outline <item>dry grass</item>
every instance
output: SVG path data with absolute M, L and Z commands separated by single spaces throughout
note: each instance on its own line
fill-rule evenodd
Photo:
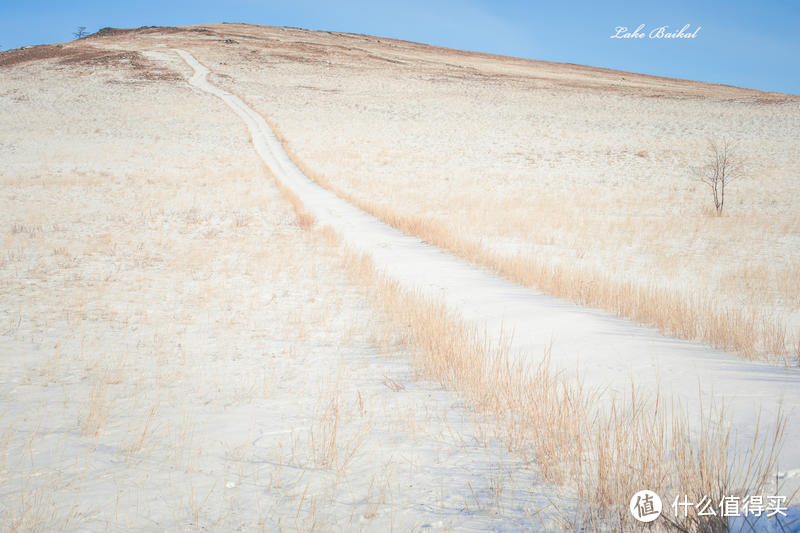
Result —
M 97 437 L 108 422 L 113 398 L 109 398 L 108 383 L 103 377 L 95 380 L 90 390 L 88 399 L 86 403 L 84 417 L 81 423 L 81 428 L 84 435 L 90 437 Z
M 489 346 L 479 333 L 466 327 L 445 306 L 406 291 L 375 273 L 367 257 L 349 254 L 350 272 L 354 279 L 370 287 L 373 304 L 394 323 L 406 326 L 406 342 L 414 366 L 421 374 L 463 394 L 474 408 L 490 415 L 495 422 L 495 430 L 509 450 L 534 461 L 543 478 L 554 484 L 575 485 L 582 505 L 578 516 L 564 516 L 573 529 L 581 526 L 623 528 L 635 527 L 626 505 L 631 495 L 645 486 L 661 494 L 685 494 L 697 501 L 703 496 L 743 495 L 758 493 L 774 474 L 786 419 L 779 414 L 769 434 L 755 437 L 751 449 L 730 451 L 729 428 L 723 409 L 713 404 L 691 414 L 677 406 L 664 406 L 661 399 L 645 400 L 632 382 L 630 393 L 607 406 L 598 391 L 590 391 L 549 369 L 549 353 L 527 356 L 509 353 L 506 341 Z M 727 527 L 721 518 L 690 516 L 673 516 L 665 503 L 665 517 L 672 527 L 689 531 L 722 531 Z M 522 361 L 537 361 L 527 367 Z
M 185 113 L 188 94 L 180 92 L 162 108 L 139 93 L 125 101 L 103 97 L 87 99 L 97 105 L 110 101 L 127 110 L 114 126 L 93 119 L 96 109 L 71 124 L 89 130 L 69 137 L 87 142 L 10 180 L 2 200 L 8 204 L 2 258 L 5 317 L 0 328 L 27 358 L 29 379 L 8 403 L 34 422 L 57 423 L 59 453 L 64 442 L 63 461 L 54 463 L 52 428 L 31 431 L 27 422 L 1 434 L 11 455 L 55 475 L 74 476 L 78 456 L 91 466 L 67 485 L 24 486 L 10 511 L 12 530 L 77 529 L 82 518 L 99 530 L 125 514 L 130 529 L 152 526 L 153 517 L 178 529 L 248 529 L 231 518 L 259 516 L 261 529 L 355 529 L 365 520 L 400 512 L 405 488 L 397 461 L 371 471 L 373 482 L 364 498 L 354 489 L 350 505 L 368 507 L 345 524 L 330 510 L 348 503 L 336 490 L 355 482 L 352 466 L 363 458 L 372 415 L 398 417 L 420 441 L 438 414 L 415 417 L 376 403 L 376 394 L 347 395 L 334 385 L 315 397 L 295 397 L 291 406 L 310 427 L 252 445 L 286 421 L 273 414 L 286 406 L 264 400 L 281 394 L 287 372 L 300 389 L 309 370 L 320 370 L 319 346 L 369 345 L 366 323 L 338 325 L 342 311 L 340 278 L 328 276 L 328 259 L 312 239 L 335 244 L 335 236 L 324 229 L 298 235 L 296 226 L 314 228 L 313 219 L 293 218 L 265 191 L 259 162 L 241 157 L 249 147 L 233 144 L 215 156 L 207 148 L 239 137 L 239 124 L 226 123 L 229 113 L 210 110 L 179 117 L 156 133 L 169 144 L 144 142 L 145 153 L 136 152 L 125 134 L 118 142 L 127 150 L 98 149 L 90 132 L 97 128 L 135 132 L 140 140 L 151 138 L 135 129 L 143 124 L 160 124 L 164 109 Z M 374 291 L 375 303 L 395 325 L 381 342 L 394 354 L 397 340 L 410 349 L 418 371 L 458 390 L 493 423 L 491 428 L 514 454 L 539 464 L 545 479 L 571 484 L 576 478 L 588 498 L 586 513 L 569 521 L 608 520 L 618 503 L 612 499 L 648 472 L 662 473 L 648 462 L 642 473 L 619 473 L 611 469 L 622 445 L 661 443 L 663 426 L 636 429 L 632 436 L 621 432 L 632 412 L 655 416 L 665 411 L 643 402 L 634 393 L 597 422 L 610 434 L 603 436 L 593 426 L 594 393 L 553 375 L 546 362 L 524 369 L 502 345 L 489 346 L 436 305 L 382 284 L 360 258 L 351 258 L 354 273 Z M 692 472 L 716 472 L 715 433 L 709 429 L 706 448 L 664 438 L 663 453 Z M 392 398 L 404 398 L 416 384 L 383 371 L 373 376 L 374 386 Z M 462 509 L 494 513 L 477 476 L 471 478 Z M 513 483 L 493 469 L 490 495 L 498 509 Z M 259 408 L 253 434 L 224 424 L 246 418 L 248 404 Z M 76 495 L 102 503 L 102 508 L 73 512 L 69 499 Z M 170 168 L 165 162 L 178 155 L 197 162 L 197 168 Z M 102 72 L 82 80 L 85 91 L 106 94 L 91 85 L 105 83 Z M 96 165 L 84 174 L 68 167 L 51 172 L 61 162 Z M 61 128 L 50 113 L 24 122 Z M 30 392 L 48 409 L 26 411 Z M 25 72 L 24 83 L 35 105 L 40 98 Z M 117 168 L 122 153 L 127 162 L 124 176 L 103 171 Z M 257 498 L 236 500 L 238 487 L 246 487 Z M 34 471 L 14 463 L 13 472 L 19 479 Z M 17 490 L 16 480 L 3 480 L 4 494 Z M 189 139 L 180 139 L 186 123 L 197 127 Z M 118 470 L 96 470 L 106 464 L 107 451 Z M 41 219 L 42 211 L 58 219 L 52 226 Z M 227 461 L 218 460 L 221 447 L 232 451 Z M 333 280 L 338 295 L 321 292 Z M 44 89 L 73 86 L 77 78 Z M 17 138 L 21 163 L 27 146 Z M 226 480 L 235 478 L 237 488 L 224 489 Z M 153 164 L 153 154 L 164 154 L 167 159 Z M 443 486 L 440 507 L 447 509 Z M 303 206 L 289 198 L 302 216 Z M 245 162 L 231 169 L 232 159 Z M 103 354 L 119 354 L 107 362 Z
M 297 195 L 286 187 L 278 180 L 274 179 L 273 181 L 283 197 L 290 203 L 293 208 L 298 223 L 303 230 L 310 229 L 316 222 L 314 216 L 307 211 Z
M 507 280 L 585 305 L 603 309 L 684 339 L 700 341 L 719 349 L 736 352 L 748 358 L 772 358 L 776 356 L 789 363 L 793 350 L 784 318 L 779 314 L 745 306 L 726 306 L 717 299 L 699 294 L 687 296 L 686 292 L 651 281 L 621 281 L 616 277 L 594 269 L 568 264 L 554 264 L 526 254 L 504 254 L 452 232 L 447 225 L 436 219 L 404 214 L 385 204 L 364 200 L 339 188 L 303 163 L 292 150 L 283 136 L 278 134 L 279 139 L 292 159 L 305 174 L 346 200 L 385 223 L 466 260 L 489 269 Z M 800 331 L 796 342 L 800 343 Z
M 128 461 L 133 456 L 142 452 L 151 440 L 153 439 L 154 427 L 157 417 L 157 406 L 153 405 L 143 418 L 138 428 L 131 428 L 131 438 L 127 443 L 122 445 L 122 450 Z M 185 446 L 186 440 L 176 442 Z M 177 451 L 182 448 L 176 448 Z
M 404 290 L 376 273 L 369 257 L 347 252 L 348 271 L 355 281 L 369 288 L 372 303 L 394 323 L 407 327 L 404 341 L 409 349 L 414 367 L 423 375 L 465 395 L 473 407 L 492 416 L 496 430 L 510 450 L 534 461 L 543 478 L 555 484 L 576 485 L 581 505 L 579 516 L 563 518 L 571 528 L 591 527 L 635 528 L 626 504 L 632 494 L 646 486 L 660 494 L 686 494 L 694 502 L 707 495 L 717 502 L 723 497 L 759 494 L 774 474 L 786 419 L 778 413 L 771 432 L 760 438 L 757 429 L 751 449 L 731 452 L 729 444 L 730 429 L 723 409 L 713 405 L 692 414 L 677 407 L 667 408 L 660 404 L 663 399 L 643 400 L 632 382 L 630 394 L 613 402 L 609 410 L 597 407 L 599 394 L 556 374 L 549 368 L 549 348 L 533 368 L 524 366 L 525 356 L 509 354 L 508 345 L 503 339 L 491 347 L 478 332 L 467 327 L 442 304 Z M 663 529 L 685 531 L 727 531 L 727 519 L 715 516 L 698 516 L 693 509 L 687 517 L 673 515 L 665 503 Z M 323 450 L 333 457 L 339 406 L 334 398 L 325 417 Z M 335 245 L 336 237 L 326 228 L 327 240 Z M 695 432 L 690 427 L 690 420 L 695 422 Z
M 363 446 L 372 426 L 372 418 L 366 415 L 364 409 L 360 410 L 361 416 L 354 419 L 345 419 L 344 409 L 341 405 L 342 397 L 339 378 L 335 384 L 331 385 L 319 395 L 320 405 L 314 417 L 314 423 L 310 429 L 310 445 L 313 451 L 314 466 L 332 470 L 340 476 L 346 472 L 353 459 Z M 349 426 L 350 430 L 346 434 L 341 430 L 345 426 Z
M 56 489 L 52 486 L 33 489 L 25 488 L 18 494 L 19 500 L 15 515 L 10 522 L 4 524 L 4 531 L 11 533 L 18 533 L 38 531 L 52 531 L 62 533 L 80 531 L 85 520 L 75 508 L 69 509 L 66 513 L 60 512 L 53 503 L 52 498 Z
M 533 287 L 619 313 L 671 333 L 758 358 L 793 360 L 800 316 L 798 218 L 790 200 L 799 191 L 794 162 L 800 155 L 793 139 L 800 123 L 796 97 L 732 96 L 728 88 L 651 78 L 605 84 L 599 79 L 614 72 L 592 73 L 567 65 L 548 65 L 366 38 L 355 44 L 342 35 L 242 27 L 253 53 L 232 55 L 228 49 L 196 46 L 198 56 L 214 64 L 221 85 L 237 94 L 281 129 L 297 164 L 343 198 L 417 236 L 513 279 L 527 280 Z M 729 191 L 725 215 L 716 217 L 707 190 L 691 180 L 711 131 L 738 140 L 750 172 Z M 270 91 L 263 92 L 264 72 L 253 68 L 255 61 L 270 63 Z M 374 58 L 398 60 L 375 64 Z
M 197 169 L 170 168 L 174 155 L 132 168 L 124 179 L 114 174 L 98 180 L 94 171 L 70 184 L 48 177 L 38 181 L 24 174 L 0 196 L 7 205 L 0 241 L 15 254 L 12 264 L 3 265 L 0 331 L 11 345 L 9 371 L 0 382 L 0 395 L 11 412 L 0 421 L 0 529 L 23 530 L 98 529 L 148 529 L 157 521 L 161 529 L 194 530 L 309 529 L 329 530 L 391 529 L 396 514 L 399 524 L 412 524 L 422 516 L 441 511 L 456 523 L 467 518 L 484 525 L 498 519 L 471 470 L 474 452 L 460 442 L 462 425 L 441 431 L 454 399 L 434 399 L 411 378 L 406 365 L 383 361 L 375 348 L 375 324 L 362 293 L 346 280 L 331 232 L 305 223 L 291 211 L 292 198 L 284 202 L 242 140 L 221 163 L 198 156 Z M 450 478 L 472 482 L 481 510 L 462 514 L 444 497 L 430 513 L 424 481 L 409 491 L 407 479 L 442 479 L 443 495 L 465 490 Z M 238 139 L 219 116 L 217 135 Z M 340 365 L 347 368 L 340 381 L 331 379 Z M 465 458 L 463 464 L 446 463 L 452 456 Z M 86 151 L 86 165 L 96 160 L 93 151 Z M 420 454 L 415 443 L 437 452 Z M 508 499 L 501 489 L 495 500 Z M 47 224 L 39 213 L 50 212 Z
M 722 406 L 712 405 L 690 410 L 677 406 L 664 406 L 659 393 L 641 395 L 634 382 L 628 395 L 613 399 L 609 409 L 601 400 L 602 392 L 583 389 L 582 385 L 553 372 L 549 365 L 549 349 L 540 356 L 510 353 L 507 340 L 491 346 L 479 332 L 464 325 L 445 305 L 405 290 L 376 272 L 369 257 L 346 251 L 349 275 L 368 289 L 373 305 L 393 323 L 406 328 L 405 342 L 417 372 L 463 394 L 474 408 L 490 415 L 508 450 L 534 461 L 543 478 L 554 484 L 577 486 L 579 514 L 562 518 L 571 529 L 628 529 L 638 527 L 627 507 L 630 496 L 645 486 L 659 494 L 685 495 L 693 502 L 707 496 L 719 503 L 724 495 L 743 497 L 761 492 L 774 475 L 787 419 L 779 412 L 766 435 L 759 436 L 759 419 L 750 450 L 732 450 L 730 443 L 730 426 Z M 424 218 L 403 216 L 383 206 L 368 204 L 333 188 L 338 195 L 390 225 L 483 266 L 489 267 L 512 281 L 538 288 L 546 281 L 546 291 L 581 303 L 599 306 L 687 338 L 705 340 L 715 346 L 754 357 L 757 339 L 775 346 L 785 333 L 780 327 L 759 338 L 755 335 L 756 319 L 728 309 L 719 312 L 710 301 L 688 304 L 680 295 L 667 290 L 614 284 L 613 280 L 591 278 L 588 282 L 570 271 L 549 269 L 520 260 L 506 262 L 502 257 L 454 235 Z M 727 517 L 700 516 L 693 507 L 686 516 L 675 515 L 666 501 L 662 519 L 650 529 L 695 532 L 728 530 Z M 301 170 L 324 187 L 332 188 L 325 179 L 307 169 L 292 152 L 288 152 Z M 325 227 L 326 238 L 331 245 L 339 241 L 333 231 Z M 775 328 L 775 322 L 762 318 L 762 329 Z M 278 133 L 279 140 L 286 146 L 286 140 Z M 532 367 L 523 361 L 537 361 Z M 293 204 L 302 214 L 302 205 Z

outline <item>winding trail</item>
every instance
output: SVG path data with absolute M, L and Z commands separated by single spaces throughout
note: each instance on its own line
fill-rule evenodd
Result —
M 185 50 L 174 50 L 195 71 L 188 83 L 198 89 L 222 99 L 249 127 L 255 149 L 278 180 L 297 195 L 321 225 L 331 226 L 355 250 L 369 254 L 377 267 L 409 289 L 440 297 L 469 323 L 477 325 L 492 338 L 513 331 L 513 349 L 537 357 L 552 340 L 552 364 L 554 368 L 579 373 L 587 387 L 604 387 L 611 394 L 621 394 L 630 389 L 631 378 L 643 390 L 660 390 L 665 397 L 686 406 L 723 402 L 733 425 L 732 442 L 740 451 L 752 445 L 754 421 L 760 417 L 766 428 L 779 410 L 790 416 L 779 466 L 784 484 L 780 492 L 787 494 L 800 484 L 800 371 L 748 360 L 695 343 L 676 339 L 603 312 L 585 308 L 503 280 L 489 272 L 446 254 L 375 219 L 309 179 L 296 167 L 263 117 L 236 96 L 211 84 L 206 78 L 210 71 Z

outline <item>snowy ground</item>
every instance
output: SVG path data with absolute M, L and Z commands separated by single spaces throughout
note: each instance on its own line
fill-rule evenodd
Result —
M 468 321 L 485 330 L 490 338 L 499 339 L 504 333 L 513 335 L 515 349 L 533 361 L 548 345 L 553 344 L 554 364 L 562 371 L 574 371 L 592 389 L 606 389 L 605 399 L 611 400 L 625 394 L 632 382 L 646 391 L 660 390 L 670 402 L 677 402 L 684 406 L 722 404 L 729 410 L 734 429 L 732 448 L 744 450 L 765 427 L 756 428 L 754 422 L 763 416 L 768 424 L 783 409 L 791 418 L 786 430 L 787 445 L 778 458 L 784 469 L 776 474 L 784 483 L 782 490 L 793 491 L 800 481 L 800 448 L 791 444 L 800 441 L 800 425 L 795 418 L 800 412 L 800 397 L 797 393 L 800 370 L 747 361 L 693 343 L 678 341 L 602 313 L 578 307 L 500 280 L 494 276 L 444 254 L 375 220 L 311 181 L 293 165 L 263 119 L 234 96 L 221 91 L 205 80 L 209 70 L 184 51 L 178 51 L 196 71 L 191 83 L 220 97 L 250 123 L 254 146 L 283 183 L 299 196 L 321 223 L 338 231 L 347 243 L 370 255 L 380 269 L 409 288 L 442 298 Z
M 366 289 L 348 280 L 339 250 L 316 233 L 303 232 L 253 152 L 244 123 L 221 101 L 187 86 L 192 70 L 169 48 L 183 46 L 214 71 L 210 78 L 277 122 L 299 153 L 354 192 L 421 212 L 431 211 L 475 238 L 525 247 L 507 235 L 473 233 L 497 213 L 492 194 L 518 190 L 519 181 L 477 172 L 499 166 L 492 149 L 449 151 L 445 142 L 475 141 L 468 128 L 493 131 L 481 118 L 458 109 L 464 98 L 487 102 L 493 91 L 459 78 L 440 122 L 418 119 L 444 100 L 432 93 L 429 102 L 393 98 L 392 91 L 409 80 L 393 62 L 357 47 L 342 49 L 375 71 L 366 76 L 349 64 L 337 65 L 301 32 L 290 32 L 293 54 L 247 49 L 203 31 L 193 38 L 154 34 L 133 44 L 120 37 L 103 45 L 146 52 L 68 65 L 54 60 L 16 65 L 0 84 L 4 122 L 21 124 L 1 137 L 5 257 L 1 259 L 3 380 L 1 518 L 59 522 L 66 517 L 86 526 L 231 529 L 241 524 L 303 529 L 496 528 L 553 526 L 554 506 L 569 515 L 570 497 L 538 482 L 535 470 L 496 446 L 479 419 L 450 394 L 415 379 L 403 361 L 380 353 L 398 351 L 391 325 L 367 310 Z M 256 121 L 255 143 L 284 183 L 294 189 L 320 222 L 337 228 L 349 244 L 371 253 L 378 266 L 409 285 L 443 297 L 473 323 L 515 331 L 516 347 L 532 355 L 554 339 L 553 362 L 614 393 L 627 389 L 632 375 L 645 389 L 658 384 L 671 398 L 724 397 L 732 411 L 738 444 L 749 440 L 760 409 L 765 420 L 779 404 L 790 414 L 798 410 L 797 371 L 744 361 L 511 285 L 388 229 L 303 180 Z M 793 146 L 777 137 L 794 129 L 791 103 L 788 114 L 764 119 L 763 143 L 775 142 L 775 176 L 792 187 L 781 163 Z M 792 419 L 781 461 L 780 491 L 788 491 L 800 481 L 799 425 Z M 609 91 L 613 81 L 599 77 L 607 93 L 585 98 L 634 98 L 647 79 Z M 487 62 L 508 77 L 509 114 L 521 104 L 513 102 L 518 64 Z M 551 91 L 593 77 L 555 70 L 544 84 Z M 569 190 L 570 179 L 550 172 L 546 191 Z M 751 94 L 731 89 L 718 104 L 727 110 Z M 790 266 L 795 214 L 782 221 Z M 599 209 L 563 231 L 596 225 Z M 431 83 L 423 58 L 412 83 Z M 417 170 L 433 164 L 448 185 Z M 648 255 L 634 246 L 630 255 L 648 269 Z M 667 91 L 711 91 L 663 82 Z M 438 128 L 421 135 L 402 120 Z M 487 198 L 486 209 L 474 209 L 477 190 Z M 774 248 L 766 238 L 763 255 L 775 262 Z M 618 193 L 633 205 L 637 188 Z M 676 202 L 675 217 L 695 208 Z M 413 107 L 400 114 L 386 100 Z M 429 155 L 447 153 L 452 168 Z M 241 114 L 255 121 L 259 116 L 239 105 Z M 379 123 L 388 116 L 404 118 L 397 124 Z M 331 86 L 304 85 L 303 76 Z M 395 136 L 402 154 L 388 151 Z M 280 29 L 265 33 L 278 44 Z M 31 87 L 32 77 L 52 81 Z M 508 145 L 487 134 L 481 140 Z M 568 234 L 550 238 L 571 243 Z M 628 141 L 611 139 L 617 149 Z
M 219 76 L 214 80 L 237 93 L 276 125 L 300 160 L 339 189 L 360 200 L 388 207 L 398 213 L 432 219 L 454 235 L 510 257 L 534 258 L 539 263 L 568 266 L 589 280 L 599 276 L 677 291 L 687 300 L 702 298 L 749 314 L 758 329 L 765 322 L 783 329 L 786 335 L 758 348 L 765 353 L 785 352 L 776 358 L 797 365 L 800 352 L 800 213 L 792 201 L 800 192 L 796 160 L 800 157 L 800 101 L 793 97 L 545 63 L 501 60 L 374 38 L 275 29 L 256 34 L 238 26 L 222 26 L 218 36 L 238 39 L 238 44 L 202 47 L 197 53 Z M 704 163 L 708 137 L 726 137 L 739 142 L 748 178 L 730 184 L 723 218 L 708 216 L 712 203 L 708 187 L 693 180 L 695 167 Z
M 2 122 L 18 126 L 3 129 L 0 207 L 3 249 L 0 261 L 0 520 L 3 530 L 312 530 L 515 529 L 519 523 L 535 529 L 554 520 L 554 502 L 569 509 L 569 497 L 539 483 L 535 468 L 497 447 L 486 424 L 450 393 L 416 378 L 404 361 L 394 327 L 371 310 L 363 288 L 350 281 L 339 249 L 316 233 L 304 231 L 250 146 L 244 125 L 226 107 L 192 91 L 186 82 L 137 80 L 128 65 L 115 61 L 109 65 L 87 64 L 65 68 L 52 61 L 5 70 L 0 87 Z

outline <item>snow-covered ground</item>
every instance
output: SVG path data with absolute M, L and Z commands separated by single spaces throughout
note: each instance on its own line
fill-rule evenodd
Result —
M 250 145 L 244 125 L 226 106 L 192 90 L 186 82 L 140 80 L 130 64 L 116 60 L 107 65 L 91 63 L 66 68 L 51 60 L 4 69 L 0 86 L 1 146 L 0 239 L 0 529 L 5 531 L 354 530 L 478 530 L 557 525 L 556 505 L 566 512 L 573 504 L 568 490 L 543 486 L 534 466 L 508 453 L 491 438 L 491 424 L 471 412 L 456 396 L 416 377 L 403 357 L 397 327 L 369 308 L 368 289 L 350 280 L 339 249 L 318 233 L 304 231 Z
M 522 356 L 534 358 L 552 343 L 553 362 L 561 371 L 575 371 L 591 389 L 607 389 L 607 396 L 618 398 L 627 392 L 632 382 L 647 391 L 661 391 L 669 401 L 677 401 L 683 406 L 723 404 L 730 412 L 734 430 L 732 447 L 739 450 L 747 449 L 757 432 L 756 421 L 763 417 L 768 422 L 784 410 L 791 418 L 786 430 L 787 445 L 778 459 L 784 470 L 776 474 L 786 482 L 782 490 L 793 491 L 800 483 L 800 448 L 791 444 L 800 441 L 800 397 L 797 386 L 800 381 L 800 370 L 747 361 L 694 343 L 672 339 L 601 312 L 585 309 L 501 280 L 381 223 L 310 180 L 293 164 L 264 120 L 237 97 L 221 90 L 206 81 L 208 70 L 187 52 L 180 50 L 179 54 L 195 69 L 192 84 L 221 98 L 248 122 L 255 147 L 279 179 L 297 195 L 319 222 L 338 231 L 347 243 L 372 257 L 379 268 L 411 290 L 442 298 L 465 318 L 496 340 L 504 334 L 514 336 L 513 346 Z
M 274 124 L 303 163 L 355 199 L 390 208 L 393 212 L 430 219 L 456 236 L 514 259 L 518 254 L 543 265 L 563 265 L 588 280 L 608 276 L 617 281 L 670 289 L 689 301 L 700 298 L 746 314 L 757 330 L 767 323 L 786 332 L 755 348 L 769 355 L 780 344 L 784 353 L 776 359 L 798 364 L 800 348 L 800 214 L 793 200 L 800 192 L 799 166 L 800 102 L 799 98 L 561 65 L 494 58 L 365 37 L 274 29 L 255 34 L 239 26 L 217 28 L 220 36 L 239 40 L 237 45 L 201 47 L 197 55 L 217 73 L 216 82 L 240 95 Z M 713 207 L 709 187 L 694 181 L 695 167 L 706 163 L 707 139 L 715 137 L 737 140 L 747 177 L 729 184 L 724 217 L 708 216 Z
M 452 53 L 452 79 L 440 80 L 442 66 L 409 45 L 403 56 L 380 57 L 375 39 L 321 35 L 317 44 L 304 32 L 265 29 L 266 50 L 240 46 L 248 34 L 232 25 L 227 44 L 214 32 L 146 34 L 102 44 L 120 57 L 68 67 L 56 61 L 15 66 L 0 84 L 4 122 L 20 124 L 1 137 L 5 258 L 1 258 L 3 320 L 3 420 L 0 507 L 4 521 L 22 513 L 55 521 L 68 517 L 99 530 L 112 523 L 134 527 L 231 529 L 241 524 L 311 529 L 513 528 L 518 523 L 537 530 L 573 508 L 569 490 L 543 486 L 532 467 L 495 444 L 480 419 L 451 394 L 416 379 L 401 359 L 381 356 L 394 325 L 367 309 L 366 289 L 348 280 L 339 249 L 317 233 L 303 233 L 257 159 L 247 136 L 281 182 L 295 192 L 320 223 L 337 229 L 347 245 L 368 253 L 379 268 L 405 285 L 439 298 L 491 336 L 513 331 L 515 348 L 532 363 L 552 341 L 552 364 L 605 391 L 606 401 L 636 385 L 687 405 L 725 402 L 734 427 L 732 447 L 747 448 L 758 418 L 765 429 L 778 407 L 790 416 L 775 490 L 788 495 L 800 482 L 797 370 L 750 362 L 508 283 L 377 222 L 301 176 L 256 110 L 276 121 L 296 152 L 350 192 L 416 213 L 431 213 L 471 237 L 513 249 L 531 244 L 506 232 L 490 232 L 499 197 L 536 192 L 517 187 L 532 178 L 511 160 L 503 167 L 494 156 L 509 147 L 498 124 L 458 107 L 466 100 L 507 105 L 511 115 L 528 92 L 518 64 Z M 584 95 L 587 105 L 631 97 L 650 114 L 660 105 L 691 106 L 711 88 L 663 81 L 665 91 L 688 91 L 686 101 L 649 99 L 635 93 L 653 81 L 643 78 L 618 86 L 599 74 L 599 94 Z M 545 193 L 585 191 L 576 206 L 604 205 L 630 209 L 639 199 L 635 184 L 601 195 L 603 183 L 588 186 L 560 167 L 540 185 Z M 795 148 L 780 136 L 794 131 L 795 104 L 769 104 L 757 142 L 776 143 L 773 176 L 792 190 L 783 158 Z M 591 73 L 542 66 L 549 78 L 539 81 L 552 105 L 531 106 L 548 113 L 571 83 L 596 83 Z M 555 262 L 575 251 L 573 232 L 605 220 L 602 208 L 548 238 Z M 392 97 L 400 85 L 430 89 L 430 82 L 456 84 L 450 100 L 435 92 L 420 99 Z M 668 184 L 677 199 L 662 217 L 684 217 L 693 194 L 677 187 L 677 170 Z M 792 265 L 795 219 L 774 203 Z M 731 89 L 707 105 L 730 111 L 752 95 Z M 625 233 L 621 229 L 587 256 L 601 266 Z M 637 243 L 626 260 L 635 277 L 653 266 Z M 584 160 L 564 151 L 561 162 L 605 168 L 606 158 Z M 738 262 L 750 257 L 748 236 L 736 245 Z M 766 195 L 753 190 L 755 205 L 772 214 Z M 542 150 L 570 142 L 562 130 Z M 470 142 L 499 143 L 502 149 L 466 148 Z M 629 136 L 604 141 L 625 152 Z M 777 252 L 766 237 L 763 254 L 774 263 Z M 156 82 L 139 71 L 175 73 Z M 504 84 L 471 72 L 489 68 Z M 210 85 L 193 56 L 212 69 Z M 436 164 L 437 180 L 417 169 Z M 478 190 L 487 199 L 485 210 L 474 199 Z M 620 227 L 637 223 L 625 212 Z M 560 220 L 551 205 L 544 219 Z M 333 50 L 351 60 L 339 65 Z M 786 118 L 769 105 L 787 107 Z M 183 60 L 171 48 L 186 48 Z M 124 50 L 143 51 L 129 59 Z M 49 83 L 31 86 L 32 77 Z

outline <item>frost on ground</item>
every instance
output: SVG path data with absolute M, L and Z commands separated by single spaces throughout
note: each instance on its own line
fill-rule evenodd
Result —
M 244 125 L 224 106 L 193 93 L 181 78 L 189 73 L 176 57 L 167 73 L 143 55 L 114 54 L 64 63 L 58 58 L 17 65 L 4 71 L 0 85 L 0 121 L 11 126 L 0 132 L 0 236 L 3 245 L 0 265 L 0 521 L 3 530 L 333 530 L 508 529 L 553 526 L 556 514 L 569 509 L 570 497 L 540 483 L 533 465 L 505 452 L 492 438 L 490 427 L 449 393 L 416 377 L 400 356 L 402 331 L 370 310 L 363 288 L 351 280 L 336 244 L 317 232 L 304 231 L 250 146 Z

